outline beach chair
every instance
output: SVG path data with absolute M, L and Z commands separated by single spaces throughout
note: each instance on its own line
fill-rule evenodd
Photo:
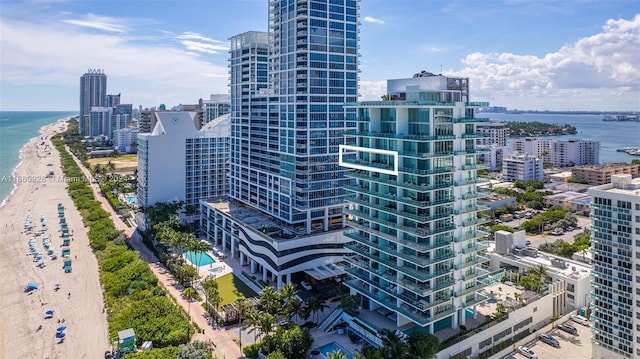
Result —
M 68 237 L 63 239 L 63 243 L 62 246 L 69 246 L 70 244 L 70 240 Z
M 65 273 L 70 273 L 72 270 L 72 261 L 70 259 L 66 259 L 64 262 L 64 266 L 63 266 Z
M 69 257 L 70 257 L 70 249 L 66 248 L 67 249 L 62 249 L 62 257 L 66 258 Z

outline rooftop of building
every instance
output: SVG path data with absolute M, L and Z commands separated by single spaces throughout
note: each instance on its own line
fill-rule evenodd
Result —
M 523 256 L 512 254 L 507 254 L 503 255 L 495 252 L 495 244 L 491 244 L 487 249 L 487 252 L 493 255 L 502 257 L 518 263 L 521 263 L 527 267 L 542 265 L 546 267 L 548 274 L 574 279 L 580 279 L 588 277 L 591 275 L 591 266 L 567 258 L 561 257 L 538 251 L 537 257 Z M 556 265 L 560 263 L 565 263 L 563 268 Z
M 625 162 L 614 162 L 614 163 L 592 164 L 582 165 L 580 166 L 576 166 L 572 169 L 585 170 L 598 170 L 622 167 L 629 166 L 633 165 Z
M 283 241 L 325 233 L 321 224 L 312 224 L 311 233 L 307 234 L 303 224 L 296 224 L 292 225 L 285 222 L 249 206 L 230 200 L 216 202 L 210 201 L 205 201 L 208 205 L 225 214 L 249 228 L 253 228 L 256 232 L 260 232 L 271 239 L 277 241 Z M 328 232 L 341 231 L 344 229 L 341 221 L 340 223 L 330 224 Z
M 589 195 L 585 193 L 576 192 L 572 191 L 564 191 L 566 192 L 561 192 L 550 195 L 546 197 L 546 199 L 555 200 L 572 200 L 585 197 L 588 197 Z
M 592 187 L 590 190 L 600 191 L 604 191 L 613 193 L 617 193 L 627 195 L 636 196 L 640 197 L 640 178 L 632 178 L 630 174 L 618 174 L 611 176 L 611 183 L 603 185 Z

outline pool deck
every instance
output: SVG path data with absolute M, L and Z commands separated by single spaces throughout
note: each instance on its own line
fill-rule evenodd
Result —
M 199 274 L 203 280 L 217 278 L 233 272 L 233 268 L 225 263 L 222 258 L 218 257 L 211 250 L 205 253 L 212 258 L 214 258 L 215 262 L 208 265 L 204 265 L 197 267 Z

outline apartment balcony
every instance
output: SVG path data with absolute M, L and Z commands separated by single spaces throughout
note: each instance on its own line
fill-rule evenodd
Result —
M 398 265 L 396 261 L 381 258 L 378 256 L 374 255 L 359 247 L 348 244 L 345 247 L 367 258 L 371 261 L 377 262 L 395 270 L 410 276 L 419 281 L 426 281 L 433 277 L 431 273 L 425 269 L 418 269 L 402 265 Z M 456 255 L 452 250 L 446 257 L 444 256 L 436 260 L 429 261 L 428 265 L 451 259 Z
M 400 216 L 409 219 L 422 223 L 426 223 L 435 219 L 438 217 L 432 216 L 420 215 L 400 210 L 396 208 L 395 204 L 391 205 L 380 205 L 374 204 L 368 201 L 364 200 L 351 196 L 346 196 L 345 199 L 347 202 L 351 202 L 357 204 L 370 208 L 374 208 L 384 212 Z M 452 202 L 454 201 L 453 197 L 441 200 L 429 202 L 430 206 L 434 206 L 439 204 Z M 439 229 L 436 231 L 432 230 L 430 234 L 439 233 L 444 231 L 451 230 L 448 227 L 443 229 Z
M 454 185 L 457 186 L 467 185 L 471 184 L 484 183 L 489 181 L 490 180 L 486 177 L 478 176 L 479 177 L 472 178 L 468 178 L 464 180 L 458 181 L 454 181 Z
M 364 244 L 358 243 L 351 243 L 345 244 L 345 248 L 349 249 L 357 253 L 382 263 L 390 263 L 397 266 L 396 262 L 374 255 L 369 252 L 369 248 L 374 248 L 391 256 L 398 257 L 415 265 L 421 267 L 425 267 L 429 265 L 453 258 L 455 256 L 455 252 L 451 251 L 446 251 L 445 254 L 441 254 L 437 259 L 430 259 L 403 252 L 398 252 L 396 247 L 388 245 L 386 246 L 382 246 L 376 243 L 368 242 Z M 349 238 L 355 239 L 354 236 L 348 235 Z
M 485 153 L 490 151 L 490 149 L 486 148 L 474 148 L 472 149 L 458 150 L 454 151 L 453 150 L 454 154 L 459 155 L 474 154 Z
M 464 220 L 462 223 L 462 226 L 468 226 L 479 225 L 484 224 L 490 222 L 490 218 L 484 217 L 480 217 L 480 218 L 468 220 Z
M 426 243 L 422 243 L 405 240 L 395 237 L 393 241 L 406 247 L 419 252 L 425 252 L 427 251 L 445 247 L 450 245 L 450 242 L 443 242 L 435 244 L 430 245 Z M 357 233 L 360 232 L 345 230 L 344 235 L 356 241 L 366 245 L 371 245 L 377 243 Z M 353 221 L 348 220 L 346 224 L 353 228 L 356 228 L 366 232 L 372 232 L 376 231 L 369 228 L 359 224 Z
M 396 304 L 396 302 L 386 301 L 382 301 L 376 294 L 372 293 L 366 285 L 356 279 L 345 281 L 345 285 L 355 290 L 361 294 L 373 300 L 373 301 L 381 304 L 385 307 L 392 310 L 400 313 L 409 318 L 413 321 L 421 325 L 427 325 L 431 321 L 429 317 L 416 312 L 411 311 L 408 307 L 408 305 L 404 304 L 407 307 L 401 307 Z
M 450 156 L 454 154 L 452 151 L 435 152 L 431 153 L 427 152 L 420 152 L 402 151 L 398 151 L 399 155 L 406 157 L 417 158 L 419 159 L 432 158 Z
M 489 165 L 482 163 L 479 163 L 475 164 L 463 165 L 461 169 L 464 170 L 472 170 L 485 169 L 489 169 Z
M 425 169 L 418 169 L 407 167 L 400 167 L 398 171 L 408 173 L 419 175 L 430 175 L 434 174 L 451 172 L 455 171 L 455 167 L 453 166 L 445 166 L 441 167 L 436 167 L 432 169 L 427 170 Z
M 457 270 L 467 268 L 473 266 L 474 266 L 478 263 L 477 262 L 475 259 L 473 260 L 466 261 L 460 264 L 455 264 L 454 263 L 453 268 Z
M 458 236 L 454 238 L 454 242 L 461 242 L 467 240 L 481 237 L 489 235 L 489 233 L 484 231 L 479 230 L 475 229 L 477 230 L 473 233 L 469 234 L 466 233 L 462 235 Z

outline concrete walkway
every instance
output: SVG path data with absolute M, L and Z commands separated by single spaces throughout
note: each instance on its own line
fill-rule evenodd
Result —
M 141 258 L 148 262 L 151 269 L 159 280 L 159 283 L 175 301 L 178 304 L 190 315 L 192 321 L 196 323 L 204 333 L 197 333 L 190 339 L 208 342 L 212 343 L 214 355 L 221 359 L 236 358 L 242 358 L 238 344 L 235 343 L 233 334 L 223 328 L 219 329 L 214 328 L 209 325 L 205 317 L 205 311 L 200 302 L 194 301 L 190 302 L 182 296 L 180 287 L 175 279 L 168 270 L 164 267 L 150 250 L 143 244 L 139 235 L 134 228 L 127 226 L 113 209 L 102 193 L 97 183 L 91 181 L 90 184 L 96 198 L 102 205 L 103 209 L 109 213 L 117 230 L 123 230 L 130 245 L 140 253 Z M 88 180 L 93 178 L 87 168 L 73 155 L 72 155 L 76 163 L 80 168 Z M 65 146 L 66 150 L 71 153 L 68 147 Z

